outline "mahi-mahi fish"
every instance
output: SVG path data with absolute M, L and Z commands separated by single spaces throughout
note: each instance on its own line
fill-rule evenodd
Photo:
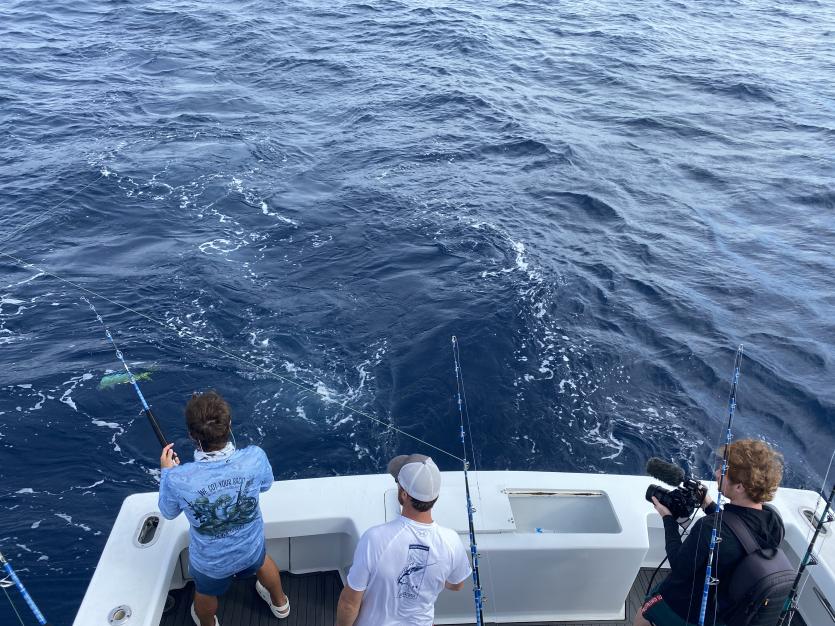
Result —
M 99 390 L 109 389 L 121 384 L 128 383 L 130 382 L 130 378 L 127 372 L 120 372 L 106 375 L 100 380 L 98 387 Z M 151 380 L 151 375 L 152 371 L 148 370 L 134 374 L 135 381 L 146 381 Z

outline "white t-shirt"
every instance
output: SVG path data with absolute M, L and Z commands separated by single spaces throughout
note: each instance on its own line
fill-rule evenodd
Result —
M 434 603 L 447 582 L 454 584 L 464 581 L 471 573 L 468 553 L 456 532 L 433 523 L 425 525 L 401 516 L 391 522 L 371 528 L 360 538 L 347 579 L 348 584 L 353 590 L 365 592 L 355 626 L 432 626 L 434 619 Z

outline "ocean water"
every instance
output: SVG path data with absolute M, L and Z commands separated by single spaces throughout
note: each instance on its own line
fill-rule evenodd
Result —
M 706 477 L 724 421 L 734 350 L 745 344 L 734 435 L 765 437 L 787 458 L 785 485 L 819 489 L 835 442 L 835 86 L 835 6 L 812 0 L 508 2 L 197 2 L 193 0 L 7 2 L 0 4 L 0 536 L 2 549 L 54 625 L 70 625 L 123 498 L 158 486 L 158 447 L 129 385 L 99 386 L 120 364 L 82 295 L 94 302 L 135 372 L 150 372 L 141 384 L 168 436 L 188 459 L 182 409 L 191 392 L 215 387 L 232 403 L 236 440 L 266 449 L 278 479 L 381 472 L 390 455 L 415 451 L 431 453 L 445 471 L 456 469 L 459 450 L 451 335 L 459 337 L 477 464 L 481 468 L 641 473 L 648 456 L 660 455 Z M 4 598 L 0 598 L 0 623 L 18 623 Z

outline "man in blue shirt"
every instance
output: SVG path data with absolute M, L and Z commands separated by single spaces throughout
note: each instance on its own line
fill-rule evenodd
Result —
M 269 490 L 274 480 L 271 466 L 263 450 L 255 445 L 239 450 L 229 440 L 231 433 L 231 416 L 229 406 L 218 393 L 211 391 L 191 397 L 185 411 L 187 428 L 190 436 L 196 443 L 195 462 L 181 465 L 170 444 L 164 448 L 160 459 L 161 471 L 159 498 L 160 511 L 169 520 L 184 512 L 190 524 L 189 570 L 195 584 L 194 602 L 191 608 L 192 618 L 197 626 L 219 626 L 216 616 L 219 596 L 229 588 L 233 577 L 257 576 L 256 589 L 276 617 L 283 619 L 289 615 L 289 601 L 283 591 L 278 568 L 266 551 L 263 520 L 258 501 L 259 493 Z

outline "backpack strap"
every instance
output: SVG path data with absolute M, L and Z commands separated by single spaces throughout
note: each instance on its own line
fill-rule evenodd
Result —
M 753 535 L 751 531 L 741 518 L 736 515 L 731 511 L 723 510 L 722 515 L 723 519 L 722 522 L 727 525 L 740 543 L 747 554 L 751 554 L 761 549 L 761 547 Z

